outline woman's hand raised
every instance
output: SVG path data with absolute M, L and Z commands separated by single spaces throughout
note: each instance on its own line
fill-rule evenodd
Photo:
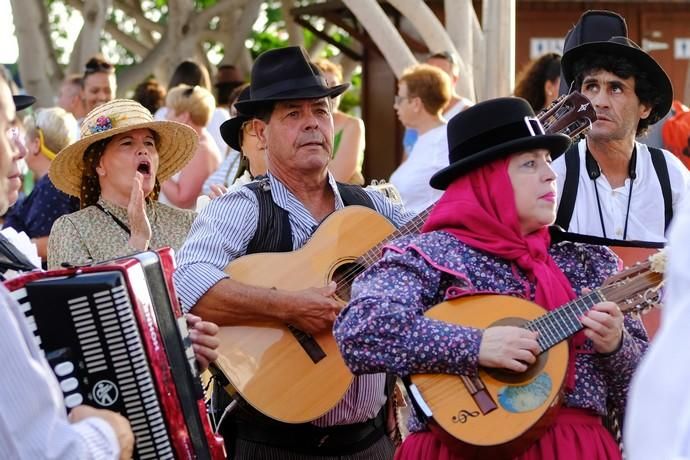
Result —
M 131 233 L 129 241 L 130 246 L 142 251 L 147 250 L 152 233 L 149 221 L 146 214 L 145 203 L 145 199 L 142 188 L 142 181 L 143 177 L 140 172 L 136 172 L 134 178 L 133 185 L 128 206 L 128 220 Z

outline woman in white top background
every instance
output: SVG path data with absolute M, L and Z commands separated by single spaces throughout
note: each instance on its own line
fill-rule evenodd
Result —
M 159 200 L 165 203 L 169 203 L 179 208 L 194 209 L 197 197 L 201 194 L 203 183 L 218 167 L 221 161 L 221 155 L 207 127 L 215 106 L 215 100 L 211 92 L 199 86 L 179 85 L 168 92 L 166 99 L 167 113 L 167 120 L 183 123 L 195 130 L 199 137 L 199 144 L 191 161 L 181 170 L 179 174 L 162 183 L 161 188 L 162 194 Z
M 420 134 L 406 161 L 399 166 L 390 177 L 390 181 L 396 188 L 401 196 L 406 209 L 418 213 L 424 210 L 441 196 L 442 192 L 431 187 L 429 181 L 432 175 L 437 171 L 449 165 L 446 126 L 442 113 L 451 96 L 451 83 L 448 75 L 436 67 L 426 64 L 409 67 L 400 78 L 394 105 L 398 118 L 405 127 L 414 129 Z

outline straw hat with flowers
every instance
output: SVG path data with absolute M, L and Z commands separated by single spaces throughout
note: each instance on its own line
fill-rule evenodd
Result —
M 84 163 L 83 159 L 85 151 L 94 143 L 121 133 L 137 129 L 147 128 L 157 133 L 159 140 L 156 145 L 159 156 L 159 166 L 156 177 L 160 183 L 171 177 L 188 163 L 194 155 L 198 142 L 198 137 L 195 131 L 186 125 L 171 121 L 155 121 L 148 109 L 133 100 L 116 99 L 95 108 L 85 117 L 81 126 L 81 139 L 61 150 L 52 162 L 49 172 L 50 179 L 57 188 L 68 194 L 79 197 L 80 193 Z

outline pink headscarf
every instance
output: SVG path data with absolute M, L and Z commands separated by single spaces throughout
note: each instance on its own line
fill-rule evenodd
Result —
M 569 281 L 549 254 L 550 236 L 546 226 L 526 236 L 522 234 L 513 191 L 513 185 L 508 173 L 509 157 L 503 157 L 476 169 L 452 182 L 436 205 L 422 228 L 422 232 L 440 230 L 448 232 L 467 245 L 507 260 L 519 267 L 536 286 L 535 302 L 550 311 L 575 298 L 575 294 Z M 573 388 L 574 368 L 569 370 L 568 387 Z M 572 343 L 579 345 L 585 340 L 583 334 L 578 334 Z M 525 298 L 530 299 L 530 286 L 525 282 Z M 571 368 L 574 363 L 571 345 Z

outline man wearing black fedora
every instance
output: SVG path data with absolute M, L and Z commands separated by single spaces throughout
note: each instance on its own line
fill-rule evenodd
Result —
M 569 232 L 615 240 L 631 240 L 664 243 L 666 231 L 678 204 L 688 194 L 690 175 L 680 160 L 667 151 L 650 147 L 635 140 L 651 125 L 663 118 L 672 106 L 673 90 L 669 77 L 655 60 L 628 38 L 616 36 L 606 41 L 590 42 L 574 47 L 565 53 L 561 62 L 565 81 L 590 99 L 598 118 L 585 138 L 554 163 L 554 168 L 559 176 L 559 209 L 556 224 Z
M 331 99 L 344 92 L 350 84 L 328 87 L 325 80 L 300 47 L 286 47 L 265 52 L 257 58 L 252 70 L 249 99 L 236 102 L 237 111 L 252 118 L 253 130 L 266 154 L 268 172 L 265 179 L 251 183 L 212 201 L 198 216 L 179 255 L 175 283 L 185 309 L 222 325 L 241 325 L 249 321 L 277 321 L 290 324 L 305 332 L 314 333 L 330 329 L 342 306 L 333 298 L 336 287 L 334 282 L 297 291 L 259 288 L 233 280 L 223 271 L 228 264 L 239 257 L 255 252 L 286 252 L 298 249 L 307 242 L 323 219 L 347 205 L 362 205 L 372 208 L 400 227 L 411 216 L 378 193 L 355 186 L 337 184 L 328 170 L 334 139 Z M 228 420 L 220 429 L 230 447 L 229 456 L 235 459 L 309 458 L 388 459 L 393 457 L 393 447 L 385 432 L 385 374 L 372 374 L 355 378 L 341 401 L 323 415 L 309 423 L 289 424 L 276 421 L 243 404 L 228 416 Z M 279 381 L 276 386 L 295 385 L 295 382 Z

